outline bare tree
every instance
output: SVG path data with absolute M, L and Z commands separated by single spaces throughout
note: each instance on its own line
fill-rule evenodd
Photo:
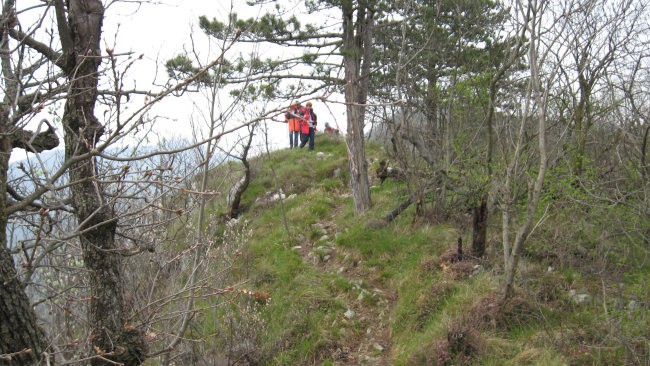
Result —
M 116 53 L 109 47 L 105 57 L 100 49 L 105 8 L 101 1 L 57 1 L 26 9 L 41 12 L 39 18 L 29 28 L 23 27 L 15 1 L 4 1 L 2 19 L 2 64 L 4 100 L 1 106 L 3 146 L 2 224 L 2 325 L 0 343 L 0 358 L 13 364 L 35 364 L 48 360 L 55 351 L 65 359 L 80 358 L 93 364 L 141 364 L 148 355 L 145 333 L 147 322 L 133 325 L 125 293 L 124 258 L 154 248 L 155 239 L 147 229 L 163 224 L 169 217 L 158 216 L 155 222 L 132 220 L 133 225 L 120 226 L 120 220 L 138 218 L 161 207 L 162 196 L 172 191 L 193 192 L 180 186 L 184 178 L 171 175 L 172 165 L 159 164 L 155 169 L 139 165 L 147 157 L 177 154 L 220 137 L 216 135 L 172 151 L 155 151 L 133 156 L 117 148 L 119 140 L 152 123 L 143 115 L 152 105 L 199 78 L 208 70 L 223 62 L 223 53 L 180 83 L 156 93 L 125 89 Z M 56 147 L 58 142 L 52 123 L 40 124 L 38 132 L 32 133 L 23 127 L 46 107 L 55 116 L 61 100 L 65 101 L 61 122 L 65 139 L 65 157 L 53 171 L 36 155 L 42 173 L 20 166 L 32 186 L 15 188 L 7 184 L 8 164 L 12 147 L 24 148 L 35 153 Z M 78 325 L 65 327 L 69 332 L 46 334 L 37 325 L 37 316 L 24 289 L 25 285 L 46 290 L 37 303 L 63 307 L 65 320 Z M 8 219 L 25 212 L 19 219 L 33 226 L 34 240 L 23 240 L 21 247 L 13 247 L 6 236 Z M 127 116 L 123 111 L 123 98 L 135 94 L 148 94 L 152 98 Z M 106 121 L 100 121 L 95 114 L 99 93 L 109 105 Z M 50 285 L 52 272 L 47 268 L 71 268 L 56 286 Z M 99 90 L 99 79 L 108 72 L 113 78 L 114 90 Z M 55 37 L 41 30 L 49 15 L 54 15 L 56 30 Z M 68 345 L 57 344 L 73 334 L 76 328 L 87 333 L 82 341 L 67 338 Z M 11 254 L 23 257 L 23 271 L 17 272 Z M 80 316 L 88 304 L 87 324 Z M 80 353 L 74 344 L 88 347 Z M 71 266 L 58 261 L 75 261 Z M 65 302 L 60 301 L 62 294 L 68 294 Z M 73 260 L 80 253 L 84 261 Z M 54 224 L 71 226 L 54 228 Z
M 544 0 L 529 1 L 525 4 L 518 0 L 515 9 L 517 18 L 521 27 L 525 28 L 525 35 L 528 40 L 526 46 L 528 53 L 528 80 L 522 102 L 522 106 L 513 154 L 507 166 L 502 191 L 503 210 L 502 215 L 502 233 L 505 277 L 503 285 L 503 300 L 511 297 L 514 292 L 514 280 L 523 247 L 531 232 L 535 221 L 548 165 L 548 150 L 546 137 L 547 115 L 550 89 L 555 73 L 553 69 L 543 73 L 542 68 L 549 53 L 549 46 L 554 44 L 553 39 L 541 39 L 545 33 L 545 24 L 552 24 L 551 19 L 546 19 L 548 2 Z M 516 228 L 516 237 L 512 241 L 510 234 L 513 227 L 513 215 L 516 209 L 514 197 L 516 181 L 521 177 L 518 173 L 518 169 L 524 169 L 527 177 L 527 185 L 525 211 L 522 221 Z M 538 143 L 536 154 L 539 158 L 539 163 L 535 166 L 520 166 L 525 162 L 522 158 L 528 142 L 526 141 L 527 127 L 529 123 L 535 124 Z
M 40 126 L 46 130 L 40 133 L 31 133 L 25 129 L 26 122 L 34 112 L 43 95 L 30 89 L 26 86 L 35 82 L 27 73 L 38 67 L 38 61 L 31 66 L 28 62 L 29 55 L 26 49 L 17 47 L 10 42 L 10 35 L 17 22 L 17 15 L 14 1 L 4 1 L 1 20 L 0 59 L 2 70 L 2 84 L 3 98 L 0 105 L 0 207 L 1 213 L 0 218 L 0 324 L 0 359 L 11 364 L 34 364 L 48 358 L 47 352 L 51 350 L 47 337 L 37 322 L 36 315 L 25 292 L 11 254 L 7 236 L 9 220 L 18 209 L 17 205 L 32 210 L 38 210 L 37 195 L 22 198 L 8 183 L 9 162 L 13 147 L 22 148 L 35 153 L 54 148 L 58 145 L 58 138 L 49 124 Z
M 617 1 L 579 0 L 560 5 L 559 11 L 564 13 L 562 23 L 565 31 L 558 40 L 556 49 L 561 60 L 556 60 L 560 66 L 561 83 L 565 93 L 565 103 L 568 110 L 567 122 L 573 132 L 574 146 L 570 152 L 574 173 L 578 177 L 582 176 L 586 163 L 591 155 L 587 149 L 589 130 L 610 110 L 600 103 L 606 89 L 606 76 L 630 51 L 632 46 L 646 29 L 642 16 L 648 6 L 647 1 L 625 0 Z M 571 57 L 562 57 L 568 48 Z

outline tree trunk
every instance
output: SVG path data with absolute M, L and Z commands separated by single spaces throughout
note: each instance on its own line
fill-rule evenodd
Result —
M 7 22 L 10 17 L 14 16 L 15 6 L 15 1 L 4 1 L 2 12 L 2 27 L 0 27 L 0 59 L 2 70 L 2 83 L 3 96 L 0 106 L 0 365 L 35 365 L 41 363 L 45 357 L 43 353 L 47 351 L 48 343 L 45 333 L 38 325 L 36 315 L 24 290 L 23 284 L 18 276 L 7 239 L 7 224 L 9 219 L 7 210 L 9 203 L 7 198 L 9 161 L 12 150 L 15 126 L 10 125 L 10 111 L 18 102 L 13 98 L 19 94 L 19 84 L 20 78 L 15 76 L 12 58 L 12 50 L 9 41 L 8 33 L 10 26 Z
M 0 365 L 35 365 L 40 363 L 44 357 L 43 353 L 47 348 L 48 343 L 44 332 L 37 324 L 37 319 L 15 268 L 13 259 L 9 250 L 6 236 L 7 228 L 7 215 L 5 211 L 8 204 L 7 199 L 7 180 L 8 164 L 11 147 L 8 137 L 0 139 L 1 148 L 4 153 L 0 155 L 0 207 L 2 211 L 0 218 L 0 348 Z M 7 123 L 3 123 L 0 128 L 4 129 Z M 3 132 L 0 136 L 7 136 Z
M 363 114 L 358 111 L 360 107 L 356 106 L 348 105 L 347 110 L 348 127 L 347 136 L 351 191 L 353 196 L 355 211 L 360 214 L 371 208 L 371 202 L 368 175 L 368 166 L 365 157 L 365 143 L 363 133 Z M 346 91 L 346 100 L 348 94 Z M 347 86 L 346 89 L 351 89 Z
M 472 251 L 472 255 L 480 258 L 485 254 L 486 244 L 486 237 L 488 213 L 487 206 L 487 197 L 483 196 L 479 205 L 473 208 L 473 232 Z
M 508 168 L 505 195 L 504 210 L 504 249 L 505 271 L 505 281 L 503 285 L 502 300 L 506 300 L 512 297 L 514 293 L 514 281 L 517 268 L 523 247 L 531 231 L 535 214 L 539 204 L 548 164 L 546 136 L 546 120 L 547 116 L 546 109 L 548 104 L 547 95 L 543 91 L 540 78 L 538 55 L 538 40 L 535 31 L 541 19 L 534 16 L 530 28 L 528 51 L 530 73 L 529 90 L 536 105 L 533 118 L 537 123 L 539 158 L 539 164 L 537 174 L 534 180 L 529 182 L 526 207 L 526 211 L 522 219 L 523 223 L 518 229 L 512 247 L 507 243 L 510 218 L 509 208 L 513 208 L 511 184 L 516 165 L 520 160 L 524 136 L 526 117 L 522 118 L 515 155 Z M 524 116 L 528 115 L 528 110 L 531 100 L 527 100 Z
M 343 13 L 343 60 L 345 72 L 345 96 L 347 115 L 347 140 L 350 174 L 350 180 L 355 209 L 356 213 L 362 213 L 371 208 L 371 202 L 368 175 L 368 167 L 365 155 L 364 123 L 365 115 L 365 107 L 368 84 L 368 75 L 371 59 L 373 11 L 367 8 L 367 5 L 358 4 L 356 23 L 354 19 L 355 10 L 351 2 L 345 2 L 342 7 Z
M 247 159 L 254 135 L 254 129 L 249 131 L 249 139 L 243 150 L 241 160 L 244 167 L 244 175 L 235 185 L 231 191 L 229 197 L 229 205 L 228 216 L 231 218 L 237 218 L 240 212 L 241 197 L 245 192 L 249 185 L 251 173 L 250 170 L 250 165 Z
M 89 271 L 89 321 L 91 329 L 93 346 L 100 357 L 93 359 L 92 365 L 115 365 L 104 358 L 127 365 L 138 365 L 144 361 L 146 349 L 141 332 L 125 324 L 124 285 L 121 270 L 121 259 L 115 240 L 117 220 L 110 206 L 106 203 L 103 189 L 96 179 L 97 171 L 94 156 L 71 164 L 69 174 L 75 214 L 79 224 L 81 246 L 85 265 Z M 73 49 L 63 50 L 71 56 L 72 66 L 65 70 L 70 82 L 69 92 L 62 121 L 65 129 L 65 160 L 91 152 L 103 133 L 103 127 L 94 114 L 98 83 L 98 70 L 101 62 L 100 41 L 104 9 L 101 0 L 74 0 L 69 2 L 70 33 Z

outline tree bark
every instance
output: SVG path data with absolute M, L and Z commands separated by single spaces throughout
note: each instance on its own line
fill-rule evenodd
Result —
M 9 34 L 13 25 L 10 19 L 15 16 L 15 0 L 3 1 L 2 17 L 0 23 L 0 59 L 2 74 L 2 83 L 3 96 L 0 106 L 0 365 L 33 365 L 40 364 L 47 356 L 43 353 L 48 350 L 48 341 L 45 333 L 38 325 L 36 314 L 31 305 L 15 266 L 14 261 L 9 249 L 7 234 L 7 226 L 10 214 L 7 210 L 10 204 L 8 200 L 8 179 L 9 161 L 15 142 L 15 136 L 20 135 L 37 150 L 40 142 L 31 133 L 16 129 L 10 118 L 11 112 L 18 103 L 14 98 L 20 94 L 19 85 L 20 79 L 17 75 L 12 59 L 12 51 L 9 41 Z
M 368 174 L 368 166 L 365 156 L 364 121 L 365 117 L 365 105 L 367 96 L 368 76 L 371 61 L 372 33 L 374 18 L 374 13 L 367 4 L 359 3 L 356 12 L 356 22 L 354 18 L 355 12 L 352 2 L 344 2 L 342 7 L 343 15 L 343 60 L 345 72 L 345 96 L 347 116 L 347 140 L 350 174 L 350 182 L 356 213 L 362 213 L 371 208 L 371 201 Z
M 7 177 L 9 154 L 12 148 L 7 137 L 0 139 L 0 144 L 4 153 L 0 155 L 0 207 L 2 207 L 2 213 L 0 217 L 0 347 L 0 365 L 35 365 L 41 363 L 44 358 L 43 352 L 47 350 L 48 343 L 44 331 L 38 326 L 36 315 L 24 290 L 15 267 L 13 259 L 9 251 L 6 234 L 7 230 L 7 216 L 4 210 L 7 206 Z
M 473 230 L 472 251 L 472 255 L 479 258 L 485 254 L 486 246 L 486 237 L 488 213 L 487 206 L 487 197 L 483 196 L 479 205 L 473 208 Z
M 115 240 L 117 220 L 111 208 L 105 201 L 105 196 L 101 186 L 96 179 L 97 172 L 95 158 L 91 157 L 72 164 L 69 174 L 75 214 L 79 223 L 80 239 L 85 266 L 89 269 L 89 289 L 90 293 L 89 318 L 92 335 L 92 344 L 99 356 L 92 361 L 93 365 L 115 365 L 110 360 L 128 365 L 138 365 L 145 360 L 146 349 L 141 332 L 125 324 L 124 285 L 121 270 L 121 260 Z M 71 0 L 68 9 L 73 49 L 64 49 L 64 53 L 74 55 L 74 64 L 65 70 L 70 83 L 68 96 L 62 120 L 65 131 L 65 158 L 70 159 L 78 155 L 90 153 L 103 134 L 104 127 L 94 115 L 98 84 L 98 71 L 101 61 L 100 41 L 104 11 L 101 0 Z
M 542 16 L 538 13 L 539 9 L 532 9 L 529 4 L 529 10 L 541 18 L 534 17 L 530 27 L 528 53 L 530 76 L 529 89 L 531 93 L 528 97 L 521 124 L 515 155 L 508 170 L 510 184 L 515 165 L 519 162 L 524 136 L 524 126 L 531 101 L 535 103 L 534 119 L 537 123 L 539 158 L 538 172 L 534 180 L 529 182 L 526 207 L 526 211 L 511 247 L 506 242 L 509 227 L 510 215 L 508 207 L 512 208 L 512 202 L 507 202 L 504 208 L 504 245 L 505 277 L 502 294 L 502 300 L 506 300 L 512 297 L 514 293 L 514 280 L 523 247 L 531 232 L 535 213 L 538 207 L 548 165 L 546 134 L 546 126 L 548 94 L 545 93 L 541 84 L 539 68 L 538 48 L 540 44 L 536 30 Z M 512 196 L 511 186 L 507 186 L 506 200 L 510 200 Z
M 387 215 L 385 216 L 383 220 L 388 223 L 392 222 L 395 219 L 412 204 L 413 200 L 413 197 L 410 197 L 402 203 L 396 208 Z
M 249 185 L 251 173 L 250 172 L 250 165 L 247 159 L 254 135 L 254 130 L 250 130 L 249 137 L 247 144 L 244 147 L 241 158 L 242 163 L 244 167 L 244 175 L 235 185 L 232 189 L 229 195 L 229 205 L 228 216 L 231 218 L 237 218 L 240 212 L 241 197 L 245 192 Z

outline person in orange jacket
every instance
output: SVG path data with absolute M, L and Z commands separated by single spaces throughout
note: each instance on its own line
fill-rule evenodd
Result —
M 288 123 L 289 129 L 290 144 L 290 148 L 298 147 L 299 143 L 298 141 L 300 133 L 301 111 L 301 107 L 299 102 L 293 102 L 290 107 L 288 112 L 285 115 L 285 122 Z
M 301 141 L 300 148 L 304 147 L 309 141 L 309 150 L 312 151 L 314 150 L 314 143 L 315 133 L 317 122 L 317 117 L 313 110 L 311 102 L 307 102 L 305 107 L 302 109 L 301 130 Z

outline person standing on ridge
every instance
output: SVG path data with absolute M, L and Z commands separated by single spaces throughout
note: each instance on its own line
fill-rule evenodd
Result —
M 301 143 L 300 148 L 304 147 L 309 141 L 309 150 L 312 151 L 314 150 L 314 143 L 315 133 L 317 122 L 317 117 L 313 110 L 311 102 L 307 102 L 305 107 L 302 109 L 301 132 Z
M 289 108 L 289 111 L 285 115 L 285 123 L 288 123 L 289 130 L 290 144 L 290 148 L 298 147 L 299 143 L 298 141 L 298 137 L 300 133 L 301 118 L 300 117 L 301 112 L 300 110 L 301 108 L 299 102 L 293 102 Z

